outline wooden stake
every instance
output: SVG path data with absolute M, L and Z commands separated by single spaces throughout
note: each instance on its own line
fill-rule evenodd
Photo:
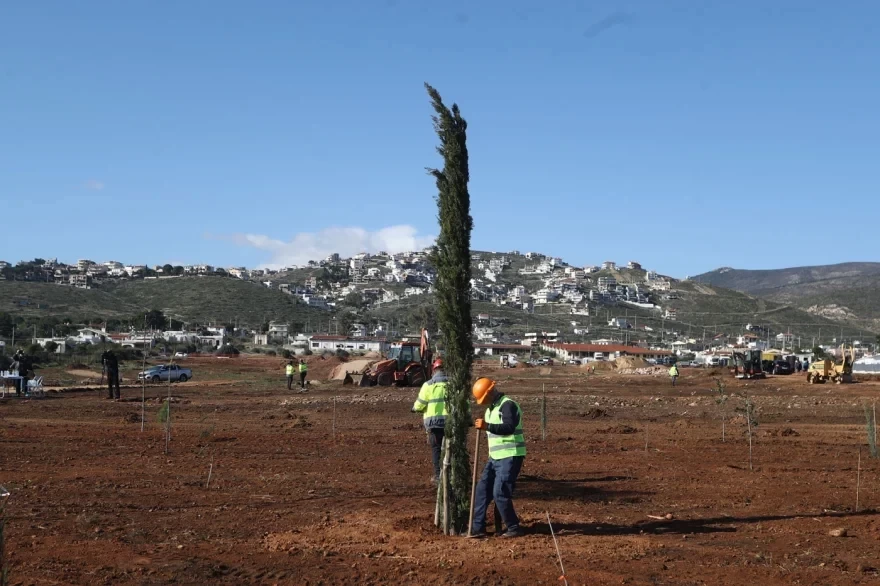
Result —
M 333 407 L 332 430 L 332 437 L 335 444 L 336 438 L 336 401 L 336 395 L 333 398 Z
M 205 487 L 207 490 L 209 486 L 211 478 L 213 466 L 213 453 L 211 456 L 211 461 L 209 467 L 209 471 Z
M 440 527 L 440 518 L 443 493 L 444 480 L 445 473 L 441 466 L 440 477 L 438 478 L 437 485 L 437 490 L 434 522 L 435 526 Z M 445 459 L 446 440 L 445 436 L 441 443 L 441 462 Z
M 450 452 L 447 444 L 447 449 L 445 454 L 443 466 L 443 526 L 444 534 L 449 535 L 451 534 L 451 526 L 449 496 L 449 478 Z
M 467 535 L 471 537 L 472 526 L 474 518 L 475 492 L 476 494 L 478 464 L 480 448 L 481 430 L 477 428 L 476 432 L 475 453 L 474 458 L 472 480 L 472 487 L 470 501 L 470 506 L 469 521 Z

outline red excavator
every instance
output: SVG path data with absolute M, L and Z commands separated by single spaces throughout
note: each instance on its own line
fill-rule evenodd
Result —
M 430 349 L 427 330 L 423 328 L 419 342 L 402 342 L 392 344 L 388 359 L 378 362 L 357 381 L 354 372 L 346 376 L 352 376 L 352 381 L 360 386 L 420 386 L 432 376 L 432 353 Z

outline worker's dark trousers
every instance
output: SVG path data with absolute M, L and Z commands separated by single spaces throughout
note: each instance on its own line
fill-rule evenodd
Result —
M 290 390 L 292 389 L 293 379 L 294 381 L 294 376 L 292 375 L 287 375 L 287 389 Z
M 501 517 L 507 530 L 514 530 L 519 528 L 519 521 L 513 506 L 512 497 L 517 479 L 523 464 L 524 456 L 516 456 L 497 460 L 489 459 L 481 475 L 476 490 L 472 533 L 484 532 L 486 525 L 486 514 L 489 502 L 494 500 L 496 509 L 500 512 Z
M 427 430 L 427 435 L 428 443 L 432 451 L 432 457 L 434 472 L 434 478 L 439 481 L 440 475 L 442 446 L 444 435 L 444 428 L 432 428 Z
M 300 384 L 302 389 L 305 389 L 305 382 L 307 374 L 307 372 L 300 372 Z
M 107 369 L 108 394 L 108 398 L 114 398 L 113 390 L 115 384 L 115 398 L 119 399 L 120 397 L 119 374 L 117 370 L 111 370 Z
M 676 376 L 672 376 L 671 379 L 673 388 L 674 386 L 675 388 L 677 378 L 679 378 Z

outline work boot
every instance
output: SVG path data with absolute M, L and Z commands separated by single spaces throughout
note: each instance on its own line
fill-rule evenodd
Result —
M 465 538 L 470 539 L 482 539 L 487 537 L 487 533 L 483 530 L 473 531 L 473 529 L 470 535 L 465 535 Z
M 501 534 L 501 538 L 513 538 L 520 537 L 524 535 L 524 533 L 522 529 L 518 527 L 511 529 L 509 528 L 505 533 Z

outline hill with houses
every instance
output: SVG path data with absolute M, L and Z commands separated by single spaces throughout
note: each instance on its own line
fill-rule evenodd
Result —
M 137 316 L 153 308 L 184 324 L 205 325 L 225 324 L 256 335 L 279 331 L 365 337 L 401 337 L 437 321 L 432 299 L 436 275 L 429 250 L 404 253 L 360 254 L 348 259 L 336 255 L 279 270 L 208 266 L 133 266 L 114 261 L 98 263 L 82 259 L 74 266 L 41 259 L 12 266 L 0 264 L 0 312 L 6 312 L 23 324 L 50 319 L 85 323 L 111 323 L 120 328 L 136 326 Z M 539 338 L 552 341 L 633 343 L 662 348 L 702 348 L 725 344 L 747 335 L 786 340 L 792 345 L 868 337 L 867 326 L 808 312 L 789 303 L 775 301 L 707 283 L 703 279 L 679 280 L 660 274 L 633 261 L 623 264 L 607 261 L 595 266 L 574 266 L 559 258 L 537 253 L 474 251 L 472 255 L 472 289 L 475 344 L 484 348 L 520 344 Z

